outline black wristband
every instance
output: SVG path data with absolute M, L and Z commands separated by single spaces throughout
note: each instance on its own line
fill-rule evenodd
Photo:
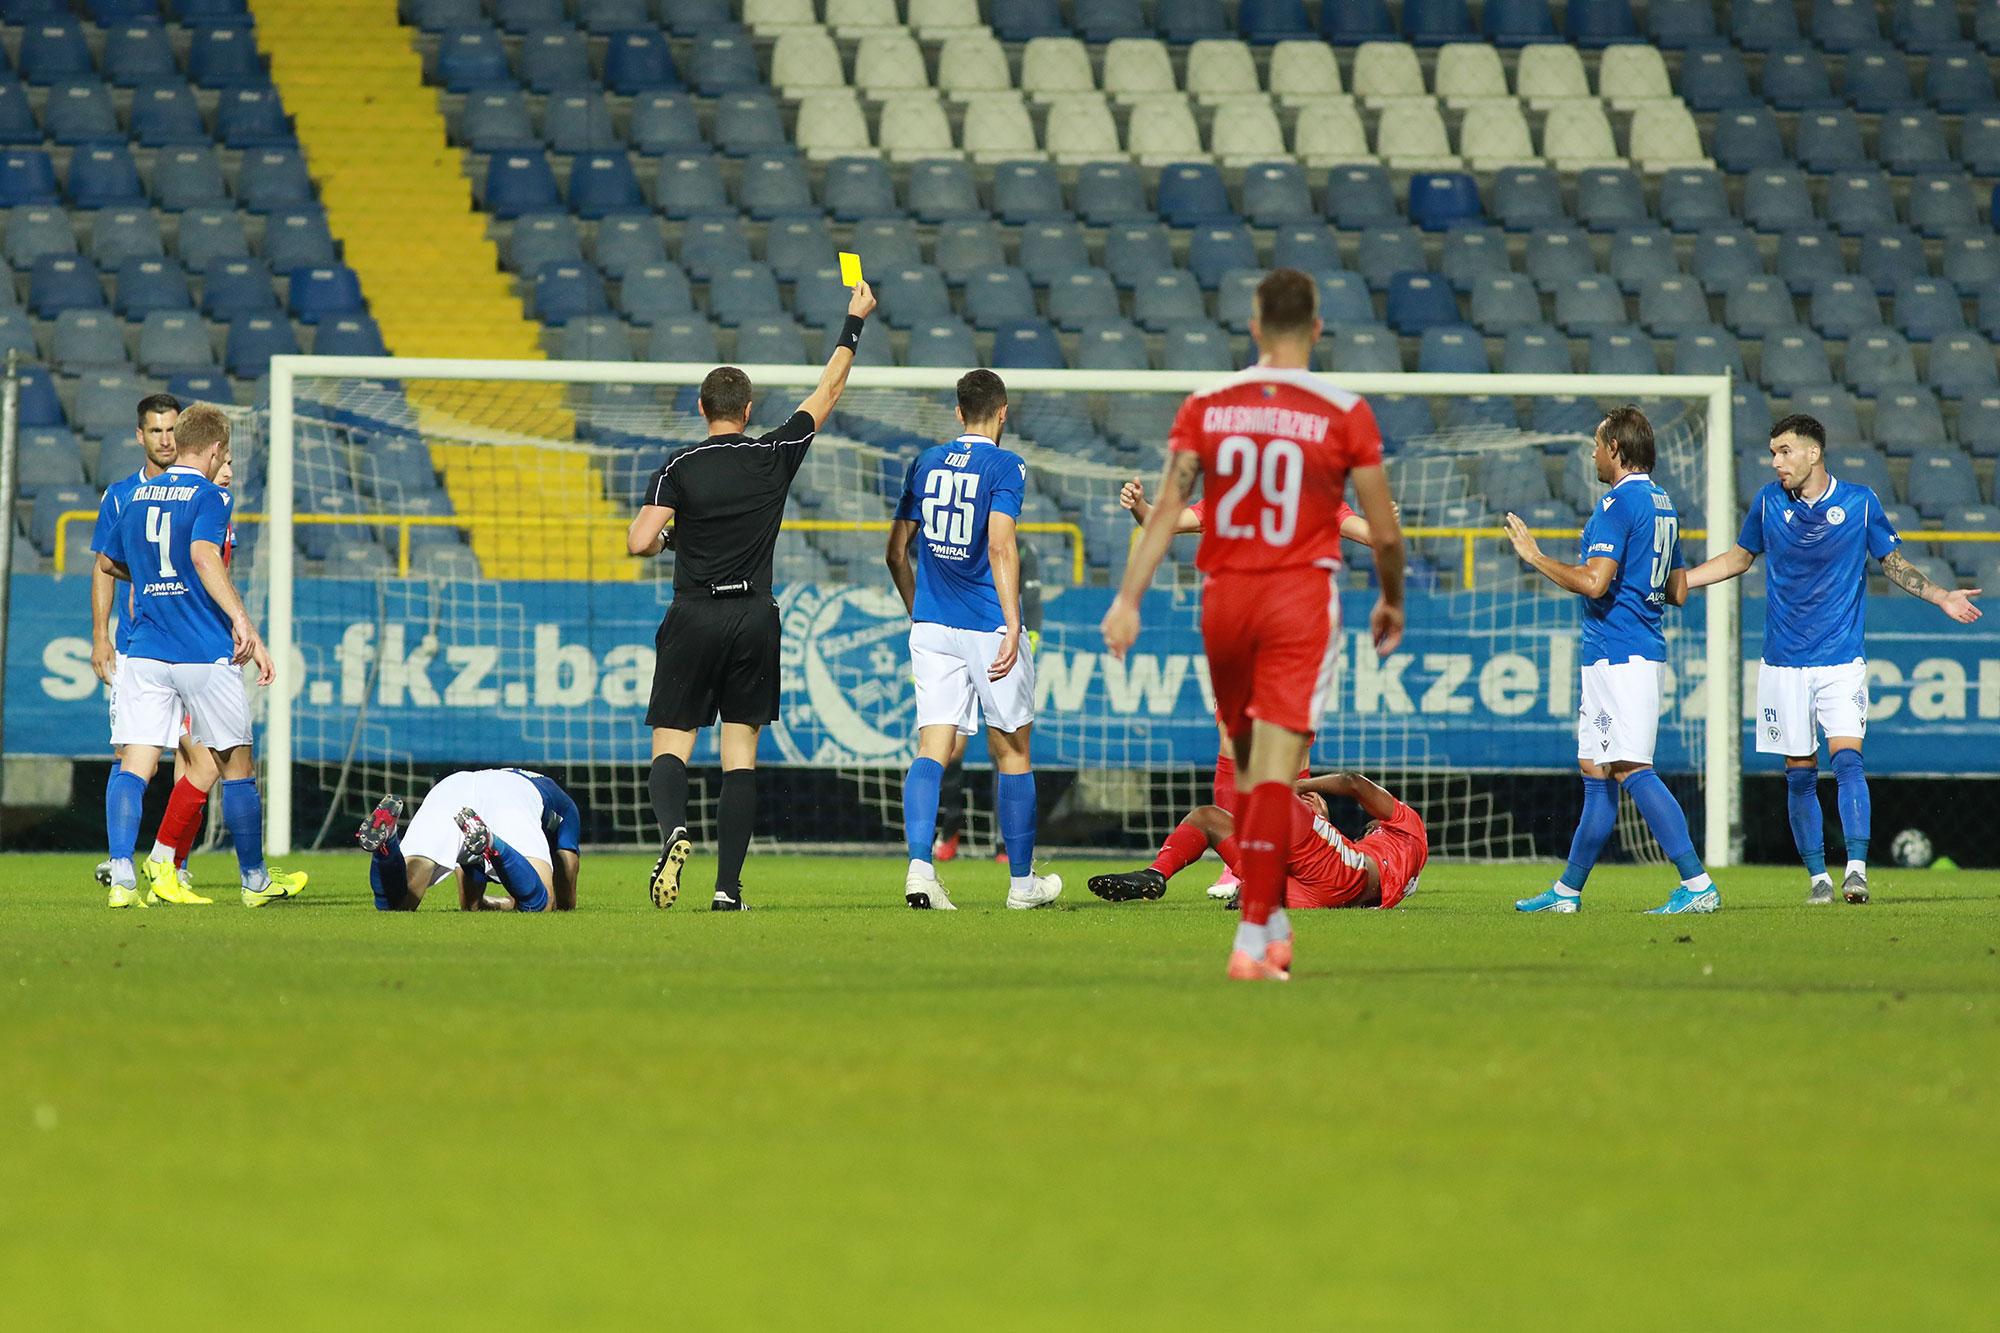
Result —
M 865 324 L 865 318 L 849 314 L 846 318 L 836 343 L 836 347 L 843 347 L 853 352 L 857 350 L 860 336 Z

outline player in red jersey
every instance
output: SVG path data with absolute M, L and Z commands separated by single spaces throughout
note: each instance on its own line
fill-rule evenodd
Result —
M 1257 288 L 1251 332 L 1261 351 L 1257 365 L 1187 399 L 1176 418 L 1158 500 L 1101 627 L 1108 651 L 1121 660 L 1139 635 L 1139 606 L 1198 482 L 1210 506 L 1196 562 L 1204 574 L 1202 629 L 1219 715 L 1236 751 L 1242 915 L 1228 969 L 1232 979 L 1286 979 L 1293 941 L 1281 900 L 1297 803 L 1289 783 L 1304 763 L 1334 672 L 1339 639 L 1338 510 L 1350 475 L 1370 530 L 1381 594 L 1370 616 L 1370 634 L 1380 655 L 1399 644 L 1403 625 L 1403 541 L 1382 464 L 1379 432 L 1366 401 L 1311 374 L 1309 356 L 1322 330 L 1313 280 L 1295 269 L 1277 269 Z
M 1413 890 L 1428 857 L 1427 831 L 1418 813 L 1383 788 L 1358 774 L 1339 773 L 1298 779 L 1293 785 L 1299 809 L 1293 818 L 1288 871 L 1282 902 L 1285 908 L 1394 907 Z M 1091 877 L 1089 890 L 1108 901 L 1158 900 L 1170 878 L 1214 847 L 1231 866 L 1240 859 L 1233 815 L 1217 804 L 1197 807 L 1176 827 L 1150 865 L 1137 871 Z M 1330 820 L 1326 797 L 1347 796 L 1358 802 L 1371 820 L 1362 838 L 1350 842 Z

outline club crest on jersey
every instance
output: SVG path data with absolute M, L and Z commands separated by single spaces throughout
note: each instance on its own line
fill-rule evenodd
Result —
M 1837 505 L 1829 508 L 1826 515 L 1827 521 L 1830 525 L 1838 526 L 1844 523 L 1847 516 L 1843 507 Z

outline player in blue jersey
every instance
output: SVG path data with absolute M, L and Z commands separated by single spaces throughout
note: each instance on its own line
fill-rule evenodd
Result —
M 403 801 L 394 795 L 384 797 L 357 832 L 357 842 L 371 854 L 370 879 L 378 911 L 415 911 L 430 888 L 448 876 L 456 876 L 461 910 L 569 911 L 575 908 L 580 867 L 580 820 L 575 802 L 552 779 L 528 769 L 510 769 L 454 772 L 438 782 L 417 809 L 406 833 L 398 834 Z M 495 882 L 507 892 L 503 895 L 484 893 Z
M 239 861 L 243 903 L 255 907 L 292 896 L 306 883 L 304 874 L 274 875 L 266 868 L 262 852 L 262 808 L 254 776 L 251 718 L 240 663 L 253 663 L 261 686 L 271 682 L 272 663 L 234 587 L 222 554 L 230 539 L 231 497 L 213 482 L 229 459 L 230 428 L 225 414 L 210 404 L 193 404 L 176 421 L 177 460 L 167 471 L 134 489 L 100 558 L 100 567 L 134 585 L 134 617 L 130 647 L 118 674 L 113 739 L 123 755 L 105 798 L 114 885 L 136 894 L 138 873 L 133 864 L 144 790 L 163 749 L 175 743 L 185 718 L 195 742 L 214 752 L 222 780 L 222 809 Z M 201 904 L 210 901 L 177 882 L 170 845 L 162 836 L 144 866 L 149 886 L 144 903 Z
M 1664 606 L 1685 604 L 1687 580 L 1678 545 L 1679 519 L 1670 496 L 1650 479 L 1657 452 L 1651 423 L 1637 407 L 1628 405 L 1609 412 L 1595 433 L 1594 461 L 1598 479 L 1611 487 L 1595 506 L 1581 536 L 1582 563 L 1572 566 L 1544 555 L 1521 518 L 1509 512 L 1505 521 L 1511 542 L 1522 559 L 1561 588 L 1581 596 L 1581 704 L 1578 723 L 1578 757 L 1585 790 L 1584 805 L 1564 873 L 1545 893 L 1515 903 L 1517 911 L 1572 913 L 1579 909 L 1583 886 L 1616 820 L 1617 786 L 1629 793 L 1682 882 L 1655 914 L 1716 911 L 1721 898 L 1695 850 L 1683 810 L 1652 766 L 1660 711 L 1661 678 L 1667 652 L 1662 624 Z
M 1774 423 L 1769 447 L 1775 477 L 1753 496 L 1735 548 L 1697 565 L 1687 576 L 1691 590 L 1739 576 L 1767 554 L 1765 635 L 1758 676 L 1757 751 L 1784 756 L 1789 819 L 1797 848 L 1809 875 L 1808 904 L 1833 901 L 1818 788 L 1819 735 L 1824 732 L 1837 783 L 1837 801 L 1847 855 L 1842 894 L 1850 904 L 1868 902 L 1867 862 L 1871 807 L 1861 750 L 1869 706 L 1864 641 L 1868 560 L 1878 560 L 1891 583 L 1938 607 L 1957 623 L 1970 624 L 1982 615 L 1972 600 L 1981 590 L 1947 590 L 1934 583 L 1902 554 L 1879 497 L 1867 485 L 1833 478 L 1825 468 L 1826 431 L 1818 420 L 1799 413 Z
M 1011 871 L 1007 906 L 1026 910 L 1054 902 L 1062 888 L 1059 876 L 1034 874 L 1032 863 L 1038 814 L 1029 747 L 1035 704 L 1032 654 L 1023 642 L 1016 524 L 1025 492 L 1026 466 L 1020 456 L 999 446 L 1008 412 L 1005 385 L 991 370 L 965 373 L 957 383 L 957 414 L 965 432 L 955 440 L 926 449 L 909 467 L 885 555 L 893 579 L 913 618 L 910 645 L 916 688 L 918 755 L 905 779 L 904 804 L 909 863 L 905 900 L 913 909 L 955 909 L 936 876 L 933 850 L 942 775 L 957 736 L 973 734 L 983 716 L 995 770 L 995 808 Z

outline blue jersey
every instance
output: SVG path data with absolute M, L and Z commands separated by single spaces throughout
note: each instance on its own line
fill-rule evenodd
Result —
M 1582 662 L 1624 662 L 1634 657 L 1660 662 L 1667 660 L 1662 622 L 1667 574 L 1683 565 L 1678 544 L 1678 515 L 1669 496 L 1645 474 L 1633 474 L 1618 482 L 1596 505 L 1582 532 L 1582 560 L 1609 557 L 1619 565 L 1603 597 L 1585 600 L 1582 616 Z
M 551 851 L 580 852 L 580 816 L 575 802 L 553 779 L 532 770 L 515 768 L 506 770 L 527 778 L 540 794 L 543 806 L 542 826 L 549 840 Z
M 1003 628 L 1006 623 L 988 560 L 988 518 L 996 512 L 1018 519 L 1023 502 L 1026 468 L 1022 458 L 981 435 L 967 435 L 924 451 L 909 467 L 896 519 L 918 522 L 914 620 L 963 629 L 989 631 Z
M 130 500 L 133 491 L 147 479 L 144 469 L 131 476 L 113 483 L 107 488 L 101 500 L 91 543 L 92 553 L 107 554 L 119 517 Z M 114 646 L 119 654 L 127 654 L 132 631 L 133 591 L 129 585 L 115 590 Z
M 234 651 L 228 618 L 202 584 L 192 559 L 192 543 L 203 540 L 222 548 L 229 538 L 231 497 L 193 468 L 177 466 L 136 486 L 115 525 L 106 554 L 129 569 L 135 614 L 128 652 L 132 657 L 176 663 L 229 661 Z
M 1901 543 L 1870 486 L 1830 479 L 1826 492 L 1811 504 L 1773 480 L 1753 497 L 1737 542 L 1744 550 L 1768 557 L 1763 661 L 1774 666 L 1799 667 L 1845 664 L 1863 658 L 1868 559 L 1885 557 Z

